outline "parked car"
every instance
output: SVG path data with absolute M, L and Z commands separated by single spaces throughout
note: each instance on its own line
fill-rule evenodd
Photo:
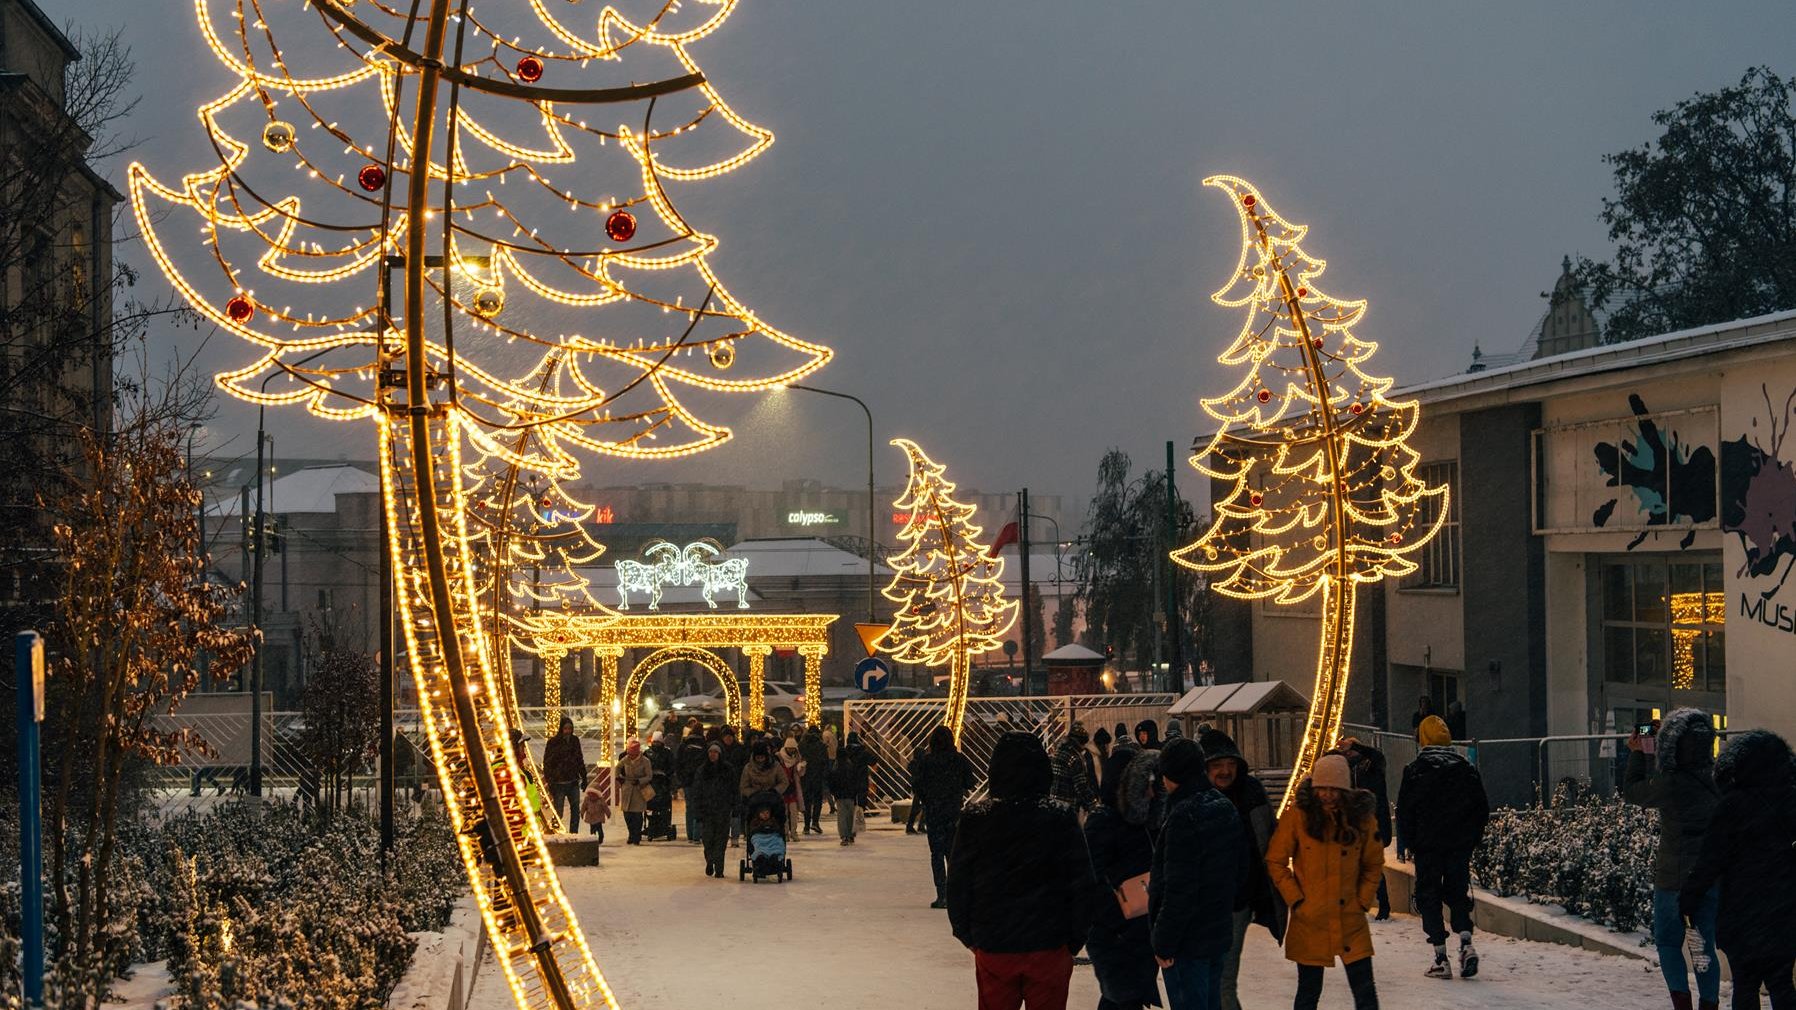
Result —
M 804 713 L 804 700 L 802 687 L 791 682 L 777 681 L 765 681 L 764 686 L 764 712 L 768 718 L 779 723 L 790 722 Z M 723 711 L 726 707 L 722 688 L 718 687 L 707 693 L 688 695 L 673 699 L 668 709 L 677 715 L 689 711 Z M 747 685 L 739 685 L 740 690 L 746 695 Z

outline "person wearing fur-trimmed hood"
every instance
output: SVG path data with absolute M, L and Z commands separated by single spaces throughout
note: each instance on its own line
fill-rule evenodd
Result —
M 1771 732 L 1755 730 L 1731 738 L 1716 761 L 1714 776 L 1722 795 L 1697 859 L 1680 893 L 1680 910 L 1689 917 L 1698 914 L 1718 885 L 1717 942 L 1733 971 L 1733 1010 L 1758 1010 L 1760 986 L 1768 990 L 1774 1010 L 1796 1007 L 1796 987 L 1791 978 L 1796 965 L 1796 935 L 1788 926 L 1796 920 L 1796 772 L 1789 743 Z
M 1294 1010 L 1315 1010 L 1322 990 L 1323 970 L 1339 960 L 1344 966 L 1357 1010 L 1377 1010 L 1378 1002 L 1372 964 L 1373 944 L 1366 912 L 1375 905 L 1377 887 L 1383 873 L 1384 851 L 1378 839 L 1373 795 L 1367 790 L 1353 788 L 1350 764 L 1342 754 L 1322 755 L 1281 817 L 1267 850 L 1267 873 L 1290 910 L 1284 945 L 1286 958 L 1299 966 Z
M 1720 797 L 1712 772 L 1716 734 L 1709 714 L 1695 708 L 1682 708 L 1665 715 L 1655 736 L 1630 735 L 1623 794 L 1626 801 L 1659 811 L 1659 838 L 1653 866 L 1652 932 L 1663 975 L 1675 1010 L 1692 1010 L 1691 991 L 1684 955 L 1686 918 L 1680 911 L 1680 892 L 1699 854 Z M 1720 968 L 1714 953 L 1719 892 L 1713 889 L 1692 906 L 1688 924 L 1700 933 L 1708 967 L 1695 973 L 1700 1007 L 1710 1010 L 1719 1006 Z

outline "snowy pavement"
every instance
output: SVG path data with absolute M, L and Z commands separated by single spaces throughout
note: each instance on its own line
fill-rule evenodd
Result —
M 705 878 L 701 850 L 683 840 L 625 848 L 609 830 L 601 867 L 563 869 L 562 880 L 608 981 L 626 1009 L 728 1006 L 735 1010 L 889 1007 L 911 1010 L 964 1010 L 975 1003 L 971 956 L 949 934 L 945 913 L 926 907 L 933 897 L 924 838 L 886 827 L 866 832 L 853 847 L 840 847 L 833 834 L 808 836 L 792 846 L 795 879 L 787 884 L 738 882 L 733 849 L 726 879 Z M 1383 1006 L 1395 1010 L 1527 1010 L 1533 1008 L 1636 1010 L 1667 1003 L 1658 972 L 1647 962 L 1548 944 L 1480 936 L 1483 971 L 1477 979 L 1444 981 L 1422 977 L 1430 954 L 1415 916 L 1398 916 L 1388 923 L 1374 923 L 1377 980 Z M 1290 1006 L 1296 973 L 1264 930 L 1252 928 L 1242 971 L 1241 996 L 1247 1010 Z M 476 982 L 469 1010 L 508 1010 L 507 990 L 489 953 Z M 1070 1008 L 1095 1008 L 1098 992 L 1089 966 L 1075 968 Z M 1324 1010 L 1346 1010 L 1352 1003 L 1342 974 L 1331 971 L 1321 1003 Z

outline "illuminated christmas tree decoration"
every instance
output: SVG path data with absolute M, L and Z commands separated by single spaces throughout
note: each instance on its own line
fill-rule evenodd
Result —
M 133 215 L 155 264 L 197 313 L 243 338 L 253 351 L 216 378 L 229 393 L 259 404 L 302 404 L 320 418 L 368 421 L 377 440 L 397 610 L 431 759 L 496 960 L 519 1007 L 567 1009 L 617 1005 L 563 894 L 522 785 L 529 758 L 512 750 L 509 731 L 520 724 L 510 673 L 510 642 L 526 641 L 548 660 L 558 644 L 533 634 L 551 615 L 579 608 L 594 623 L 619 620 L 596 603 L 582 574 L 602 552 L 585 527 L 593 509 L 570 492 L 591 455 L 668 459 L 714 447 L 732 436 L 685 405 L 686 394 L 760 393 L 799 380 L 829 361 L 830 350 L 781 332 L 732 295 L 708 263 L 720 240 L 693 227 L 671 203 L 665 179 L 705 180 L 747 163 L 773 139 L 729 108 L 687 50 L 723 25 L 736 0 L 662 5 L 640 26 L 607 8 L 575 29 L 540 1 L 474 7 L 433 0 L 412 7 L 327 0 L 275 5 L 251 0 L 193 0 L 200 37 L 233 84 L 199 108 L 206 163 L 169 185 L 135 163 L 127 174 Z M 736 367 L 727 380 L 706 360 L 727 344 Z M 311 38 L 288 53 L 281 45 L 289 32 Z
M 959 740 L 970 688 L 972 656 L 999 648 L 1020 611 L 1017 602 L 1005 598 L 1002 582 L 1003 558 L 989 555 L 982 528 L 973 521 L 976 507 L 954 500 L 955 485 L 945 478 L 945 468 L 931 460 L 914 442 L 902 438 L 891 441 L 905 452 L 911 469 L 906 489 L 892 506 L 909 517 L 898 535 L 906 550 L 887 561 L 895 574 L 882 594 L 896 606 L 891 628 L 879 639 L 879 647 L 900 662 L 949 667 L 949 697 L 943 720 Z
M 1219 427 L 1190 463 L 1216 484 L 1212 524 L 1194 543 L 1171 554 L 1176 563 L 1209 575 L 1209 588 L 1229 596 L 1296 604 L 1320 595 L 1321 636 L 1309 717 L 1284 803 L 1338 738 L 1349 671 L 1358 586 L 1412 573 L 1418 566 L 1407 557 L 1435 537 L 1447 515 L 1447 487 L 1428 487 L 1414 473 L 1420 457 L 1407 443 L 1420 415 L 1417 402 L 1385 400 L 1393 381 L 1361 371 L 1377 347 L 1350 332 L 1365 314 L 1365 302 L 1335 299 L 1316 288 L 1326 264 L 1303 251 L 1307 228 L 1276 215 L 1250 183 L 1231 176 L 1213 176 L 1204 182 L 1230 195 L 1241 224 L 1240 257 L 1229 282 L 1211 296 L 1218 305 L 1247 310 L 1240 332 L 1217 360 L 1247 370 L 1233 390 L 1201 403 Z

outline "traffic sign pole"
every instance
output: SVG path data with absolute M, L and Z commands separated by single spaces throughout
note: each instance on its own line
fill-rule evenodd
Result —
M 44 657 L 41 637 L 36 632 L 21 632 L 16 636 L 14 673 L 17 686 L 17 702 L 21 861 L 21 925 L 23 996 L 27 1006 L 42 1006 L 43 997 L 44 953 L 40 755 L 39 727 L 44 715 Z

